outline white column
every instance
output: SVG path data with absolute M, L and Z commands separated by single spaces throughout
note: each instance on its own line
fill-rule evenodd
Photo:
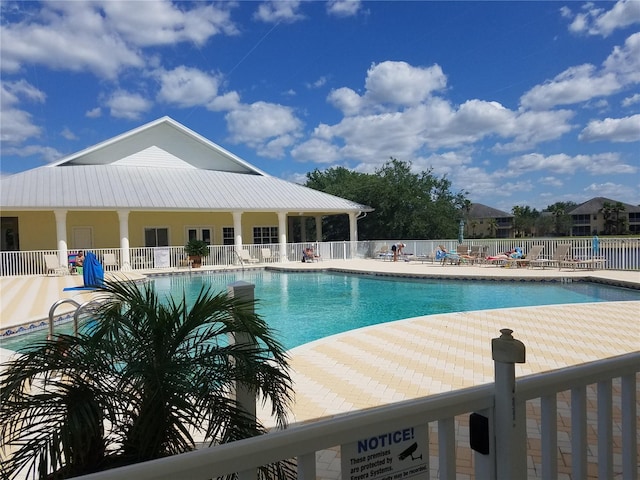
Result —
M 120 258 L 120 266 L 123 271 L 131 271 L 130 250 L 128 224 L 129 210 L 118 210 L 117 212 L 119 220 L 120 242 L 120 247 L 121 251 Z
M 355 258 L 357 248 L 356 244 L 358 240 L 357 229 L 357 214 L 354 212 L 349 212 L 349 220 L 350 244 L 351 242 L 350 249 L 350 258 Z
M 318 215 L 319 216 L 315 216 L 316 236 L 316 241 L 318 242 L 322 242 L 322 216 Z
M 279 237 L 280 261 L 287 261 L 286 249 L 287 239 L 287 212 L 278 212 L 278 227 Z
M 242 225 L 241 218 L 243 212 L 234 211 L 233 213 L 232 211 L 234 228 L 235 244 L 237 251 L 241 250 L 243 244 L 242 231 Z
M 67 210 L 54 210 L 54 213 L 56 221 L 56 232 L 59 264 L 62 266 L 68 267 L 68 255 L 67 232 L 67 226 L 66 222 Z

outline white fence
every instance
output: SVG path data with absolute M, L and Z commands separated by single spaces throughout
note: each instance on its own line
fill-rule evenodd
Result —
M 617 270 L 640 270 L 640 238 L 635 237 L 605 238 L 600 239 L 597 253 L 593 251 L 592 239 L 588 237 L 563 239 L 511 239 L 467 240 L 463 243 L 468 246 L 477 245 L 486 246 L 489 256 L 518 247 L 522 248 L 525 253 L 534 245 L 544 245 L 543 254 L 550 256 L 559 243 L 568 243 L 572 245 L 571 256 L 575 258 L 591 258 L 595 256 L 604 257 L 606 261 L 601 268 Z M 377 252 L 395 242 L 380 240 L 376 241 L 348 242 L 311 242 L 286 244 L 283 249 L 279 244 L 262 245 L 258 244 L 245 245 L 240 249 L 248 251 L 252 262 L 263 264 L 284 261 L 301 261 L 304 249 L 310 246 L 321 259 L 332 260 L 344 260 L 354 258 L 376 258 Z M 160 268 L 180 268 L 188 266 L 183 246 L 157 248 L 147 247 L 133 247 L 129 249 L 130 266 L 134 270 L 144 270 Z M 56 250 L 44 250 L 40 251 L 0 251 L 0 276 L 35 275 L 47 274 L 43 255 L 48 254 L 58 255 Z M 203 258 L 203 266 L 218 266 L 239 265 L 243 263 L 235 246 L 209 245 L 209 255 Z M 457 240 L 397 240 L 407 244 L 404 252 L 418 255 L 430 255 L 441 245 L 454 251 L 458 244 Z M 122 256 L 120 248 L 107 249 L 91 249 L 102 263 L 106 254 L 115 255 L 117 265 L 112 268 L 122 268 Z M 67 265 L 67 259 L 60 259 L 60 265 Z M 68 252 L 75 253 L 75 249 Z
M 332 447 L 348 445 L 401 432 L 407 427 L 424 428 L 426 435 L 418 446 L 412 446 L 405 452 L 421 449 L 422 455 L 413 471 L 421 471 L 421 478 L 455 479 L 459 472 L 468 472 L 468 459 L 457 459 L 460 443 L 472 438 L 476 445 L 485 445 L 473 452 L 473 478 L 508 480 L 527 478 L 557 479 L 559 474 L 559 447 L 570 459 L 572 480 L 585 479 L 590 466 L 596 468 L 598 479 L 614 479 L 614 458 L 616 478 L 638 479 L 637 376 L 640 371 L 640 352 L 514 380 L 514 360 L 520 362 L 518 342 L 503 331 L 503 336 L 492 341 L 496 371 L 495 383 L 388 405 L 294 427 L 262 436 L 82 477 L 86 480 L 167 479 L 187 478 L 193 480 L 217 478 L 236 473 L 240 479 L 256 479 L 256 468 L 281 460 L 296 460 L 299 479 L 316 479 L 316 453 Z M 568 392 L 570 396 L 570 445 L 558 436 L 559 410 L 564 407 L 560 392 Z M 461 428 L 461 419 L 472 413 L 481 415 L 477 418 L 486 419 L 488 428 Z M 541 430 L 529 426 L 531 411 L 539 411 Z M 597 430 L 597 446 L 588 445 L 588 430 Z M 385 478 L 412 478 L 402 472 L 390 471 Z M 358 476 L 343 468 L 340 479 L 351 480 Z M 368 470 L 368 479 L 383 478 Z M 614 454 L 614 445 L 621 445 L 621 453 Z M 613 416 L 616 409 L 621 415 Z

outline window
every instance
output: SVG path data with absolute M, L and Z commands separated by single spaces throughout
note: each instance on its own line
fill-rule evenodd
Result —
M 235 241 L 234 227 L 223 227 L 222 230 L 222 241 L 223 245 L 234 245 Z
M 187 227 L 187 241 L 196 240 L 201 240 L 210 245 L 212 244 L 212 229 L 207 227 Z
M 144 229 L 145 239 L 145 247 L 162 247 L 169 246 L 168 233 L 168 228 L 149 227 Z
M 253 230 L 254 244 L 267 244 L 278 243 L 278 227 L 254 227 Z

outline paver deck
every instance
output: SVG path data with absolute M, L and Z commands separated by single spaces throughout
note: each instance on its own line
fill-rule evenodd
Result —
M 296 395 L 291 419 L 294 423 L 311 421 L 360 409 L 486 383 L 493 381 L 493 363 L 491 359 L 491 339 L 497 337 L 501 328 L 510 328 L 527 347 L 527 362 L 516 366 L 516 376 L 523 376 L 587 362 L 640 350 L 640 301 L 634 301 L 503 309 L 424 316 L 368 327 L 326 338 L 292 349 L 290 359 Z M 640 285 L 640 272 L 506 269 L 489 266 L 445 266 L 412 262 L 384 262 L 372 260 L 330 261 L 307 264 L 295 262 L 275 266 L 287 270 L 334 269 L 390 275 L 517 280 L 563 279 L 569 281 L 590 277 L 597 281 L 623 285 Z M 46 317 L 50 305 L 61 297 L 62 287 L 80 281 L 73 277 L 0 278 L 0 330 L 8 328 L 19 319 L 33 321 Z M 318 451 L 318 479 L 340 479 L 339 450 Z M 530 443 L 539 445 L 539 406 L 531 402 L 528 432 Z M 560 479 L 570 479 L 570 456 L 561 448 Z M 540 455 L 531 454 L 529 464 L 529 478 L 540 478 Z M 462 442 L 457 445 L 459 459 L 471 458 L 468 446 Z M 559 406 L 559 416 L 569 416 L 568 399 Z M 597 445 L 594 428 L 590 428 L 589 445 Z M 458 479 L 474 478 L 469 464 L 469 473 L 460 473 Z M 465 429 L 466 419 L 459 418 L 456 428 Z M 260 416 L 268 424 L 267 412 L 261 411 Z M 613 452 L 619 463 L 619 449 Z M 595 465 L 595 457 L 588 460 Z M 560 430 L 559 439 L 565 434 Z M 437 457 L 433 463 L 437 469 Z

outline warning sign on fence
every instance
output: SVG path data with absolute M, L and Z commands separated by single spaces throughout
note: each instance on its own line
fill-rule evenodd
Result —
M 428 446 L 427 425 L 423 426 L 403 428 L 360 440 L 354 443 L 341 446 L 341 456 L 342 480 L 396 480 L 414 478 L 428 478 L 428 463 L 429 453 Z

